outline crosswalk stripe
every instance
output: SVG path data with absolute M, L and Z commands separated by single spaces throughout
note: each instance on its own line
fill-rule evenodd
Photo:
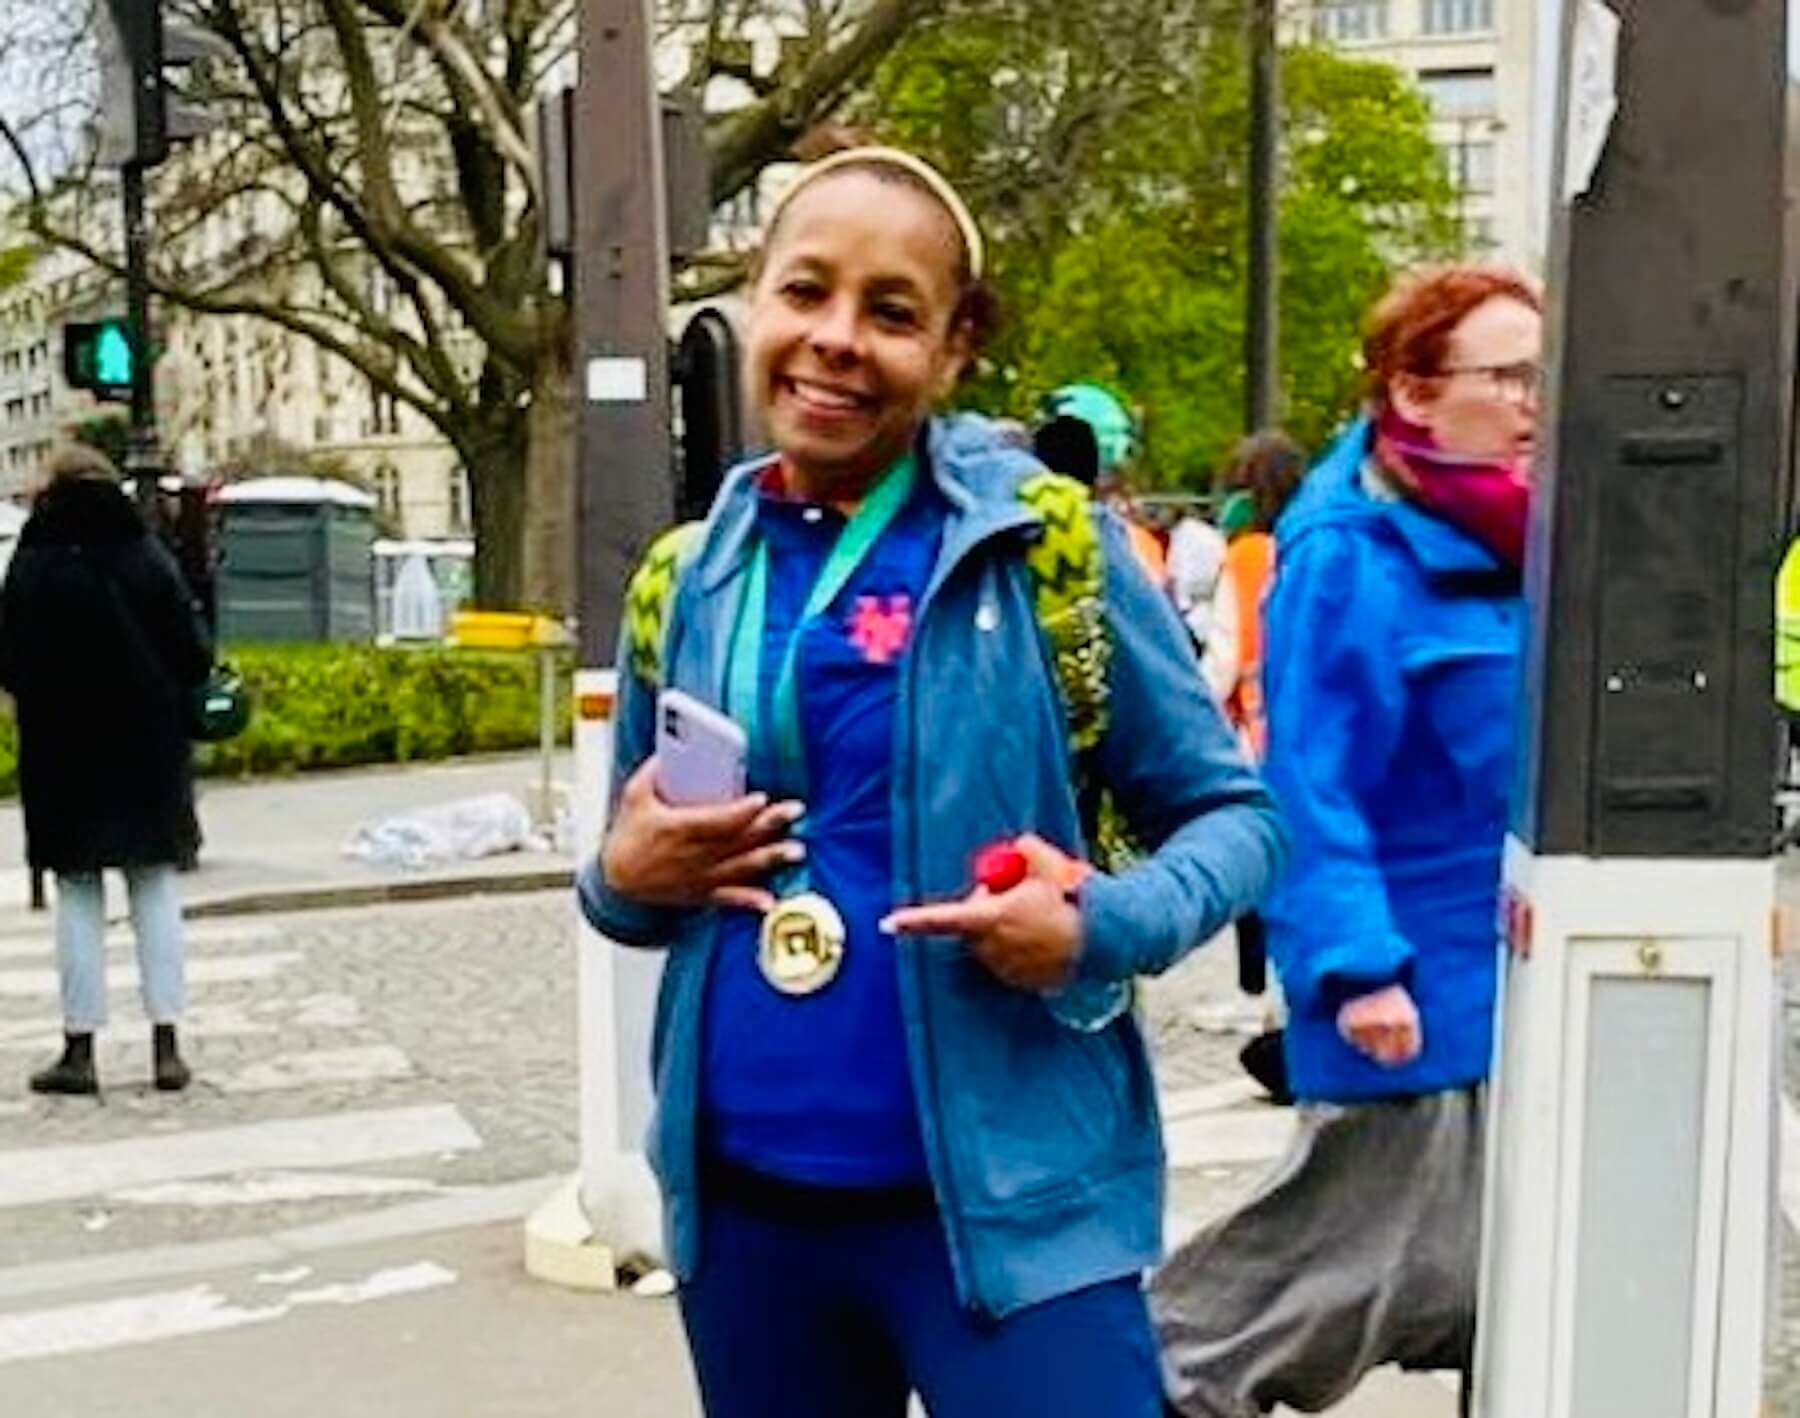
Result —
M 184 943 L 189 950 L 271 944 L 283 938 L 283 932 L 268 926 L 249 926 L 226 923 L 215 924 L 194 923 L 184 926 Z M 47 960 L 55 958 L 54 940 L 47 934 L 42 936 L 0 937 L 0 960 Z M 129 929 L 108 931 L 105 943 L 109 951 L 129 953 L 134 947 L 134 936 Z
M 1222 1112 L 1265 1097 L 1263 1088 L 1252 1079 L 1245 1077 L 1225 1080 L 1219 1083 L 1181 1090 L 1164 1090 L 1160 1097 L 1161 1111 L 1166 1122 L 1198 1114 Z
M 272 978 L 303 958 L 299 952 L 286 951 L 238 956 L 207 957 L 186 962 L 186 976 L 189 984 L 241 983 L 264 981 Z M 56 997 L 61 987 L 56 969 L 0 969 L 0 997 L 21 998 Z M 120 964 L 108 965 L 107 982 L 110 991 L 136 990 L 140 981 L 135 966 Z
M 478 1150 L 483 1142 L 455 1106 L 445 1104 L 398 1109 L 345 1113 L 97 1143 L 0 1151 L 0 1208 L 95 1196 L 129 1187 L 242 1172 L 313 1168 L 336 1169 L 415 1156 Z
M 309 1172 L 271 1172 L 217 1179 L 168 1182 L 145 1187 L 128 1188 L 106 1195 L 107 1202 L 132 1206 L 155 1207 L 219 1208 L 263 1206 L 316 1200 L 405 1196 L 412 1197 L 441 1191 L 436 1182 L 421 1178 Z
M 1172 1120 L 1165 1129 L 1165 1143 L 1171 1167 L 1241 1166 L 1272 1161 L 1285 1154 L 1297 1123 L 1292 1111 L 1271 1109 L 1253 1112 L 1211 1113 Z
M 1784 1095 L 1781 1100 L 1780 1116 L 1779 1153 L 1781 1160 L 1781 1174 L 1780 1195 L 1782 1208 L 1791 1226 L 1800 1232 L 1800 1112 L 1796 1111 L 1793 1101 Z
M 294 998 L 274 998 L 253 1003 L 199 1004 L 190 1006 L 180 1022 L 183 1039 L 231 1038 L 264 1036 L 294 1029 L 356 1029 L 364 1023 L 359 1004 L 353 997 L 333 992 Z M 62 1046 L 62 1023 L 56 1016 L 39 1016 L 27 1019 L 0 1020 L 0 1053 L 34 1054 Z M 149 1026 L 139 1010 L 117 1010 L 110 1028 L 102 1035 L 101 1046 L 103 1060 L 121 1049 L 129 1055 L 143 1049 Z
M 404 1052 L 392 1045 L 371 1045 L 332 1050 L 316 1050 L 275 1055 L 228 1074 L 221 1075 L 211 1080 L 226 1093 L 259 1093 L 327 1084 L 344 1084 L 396 1079 L 410 1076 L 415 1070 Z
M 323 1285 L 270 1296 L 270 1303 L 233 1305 L 221 1292 L 208 1285 L 4 1315 L 0 1315 L 0 1364 L 82 1353 L 185 1337 L 280 1320 L 299 1308 L 325 1305 L 348 1306 L 426 1292 L 454 1284 L 456 1273 L 431 1261 L 377 1271 L 360 1281 Z

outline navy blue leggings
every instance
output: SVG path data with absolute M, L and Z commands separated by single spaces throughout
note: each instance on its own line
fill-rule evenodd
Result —
M 1158 1357 L 1144 1296 L 1136 1277 L 1100 1284 L 994 1321 L 974 1316 L 957 1302 L 940 1221 L 934 1213 L 887 1220 L 837 1220 L 797 1224 L 712 1196 L 704 1208 L 702 1263 L 697 1277 L 681 1290 L 681 1307 L 707 1418 L 905 1418 L 909 1393 L 918 1392 L 932 1418 L 1160 1418 L 1164 1411 Z

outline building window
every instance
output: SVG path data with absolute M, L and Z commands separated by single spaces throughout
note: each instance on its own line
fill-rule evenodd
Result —
M 1421 29 L 1425 35 L 1461 34 L 1491 31 L 1493 27 L 1493 0 L 1422 0 Z
M 1494 70 L 1489 69 L 1425 71 L 1418 76 L 1418 85 L 1431 105 L 1434 117 L 1441 120 L 1493 117 L 1497 110 L 1497 96 Z
M 390 525 L 399 526 L 401 506 L 400 474 L 392 464 L 384 462 L 376 467 L 373 477 L 373 488 L 380 516 Z
M 467 477 L 463 468 L 458 466 L 449 470 L 447 492 L 450 530 L 462 534 L 469 528 L 469 494 Z
M 370 435 L 397 435 L 400 431 L 400 413 L 398 400 L 387 392 L 371 387 L 371 412 L 366 425 L 366 432 Z
M 1388 0 L 1320 0 L 1314 9 L 1312 25 L 1314 39 L 1339 43 L 1384 39 L 1388 33 Z
M 1488 140 L 1470 140 L 1465 137 L 1439 143 L 1453 188 L 1464 196 L 1492 194 L 1495 187 L 1495 144 Z
M 1464 221 L 1463 226 L 1466 246 L 1471 255 L 1481 256 L 1491 254 L 1497 247 L 1495 236 L 1495 225 L 1492 217 L 1471 217 Z

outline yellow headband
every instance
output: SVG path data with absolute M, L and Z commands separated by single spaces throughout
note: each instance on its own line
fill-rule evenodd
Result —
M 782 193 L 767 224 L 771 231 L 798 194 L 822 177 L 850 166 L 869 165 L 896 168 L 919 180 L 940 202 L 958 227 L 966 251 L 971 276 L 978 280 L 984 275 L 985 249 L 980 231 L 967 205 L 944 176 L 923 159 L 901 149 L 879 146 L 863 146 L 840 151 L 806 167 Z

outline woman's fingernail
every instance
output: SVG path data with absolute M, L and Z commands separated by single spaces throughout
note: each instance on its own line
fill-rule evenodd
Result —
M 783 845 L 782 854 L 783 859 L 789 862 L 798 863 L 806 858 L 806 849 L 804 844 L 799 842 L 791 842 Z
M 896 919 L 892 914 L 883 918 L 879 923 L 878 929 L 882 933 L 888 935 L 894 935 L 898 933 Z

